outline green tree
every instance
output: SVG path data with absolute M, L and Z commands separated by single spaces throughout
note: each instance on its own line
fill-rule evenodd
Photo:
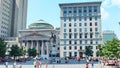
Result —
M 97 56 L 103 56 L 102 48 L 102 44 L 101 46 L 99 43 L 98 48 L 97 53 L 96 51 Z
M 32 57 L 35 57 L 37 54 L 37 50 L 34 48 L 29 48 L 28 51 L 28 55 Z
M 115 57 L 119 58 L 120 56 L 120 40 L 116 39 L 118 38 L 113 38 L 113 39 L 108 41 L 105 43 L 104 44 L 102 48 L 102 51 L 105 57 Z
M 86 46 L 85 49 L 85 55 L 88 57 L 93 55 L 92 47 L 90 46 Z
M 14 59 L 19 56 L 23 56 L 24 53 L 23 48 L 21 48 L 16 45 L 12 45 L 10 53 L 11 54 L 9 55 L 14 57 Z
M 0 38 L 0 57 L 4 58 L 5 56 L 5 55 L 7 48 L 7 44 L 4 40 Z

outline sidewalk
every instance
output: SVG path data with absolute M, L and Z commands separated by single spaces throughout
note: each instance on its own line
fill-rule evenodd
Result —
M 85 64 L 54 64 L 56 65 L 52 64 L 50 64 L 49 63 L 48 68 L 53 68 L 54 65 L 54 68 L 86 68 Z M 22 65 L 22 68 L 34 68 L 34 66 L 32 65 Z M 102 67 L 98 64 L 96 64 L 95 63 L 94 68 L 100 68 Z M 104 68 L 116 68 L 118 67 L 112 66 L 113 67 L 110 66 L 104 66 Z M 5 66 L 4 65 L 0 65 L 0 68 L 5 68 Z M 13 68 L 13 65 L 9 65 L 8 68 Z M 42 68 L 46 68 L 46 65 L 42 65 Z M 90 64 L 89 63 L 89 68 L 92 68 Z M 119 66 L 118 68 L 119 68 L 120 68 Z

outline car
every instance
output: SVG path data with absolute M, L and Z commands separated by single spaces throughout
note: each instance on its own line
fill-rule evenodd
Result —
M 107 63 L 107 65 L 111 66 L 115 66 L 115 60 L 108 60 Z

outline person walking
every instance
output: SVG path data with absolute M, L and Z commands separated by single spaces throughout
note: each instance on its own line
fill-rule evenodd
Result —
M 48 68 L 48 62 L 46 62 L 46 68 Z
M 91 61 L 92 67 L 93 68 L 94 68 L 94 61 L 93 60 Z
M 37 68 L 41 68 L 41 64 L 42 64 L 40 60 L 40 58 L 37 63 Z
M 33 65 L 34 63 L 34 68 L 36 68 L 36 60 L 34 60 Z

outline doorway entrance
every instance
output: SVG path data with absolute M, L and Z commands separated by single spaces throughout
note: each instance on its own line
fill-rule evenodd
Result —
M 83 52 L 79 52 L 79 57 L 82 58 L 83 58 Z

